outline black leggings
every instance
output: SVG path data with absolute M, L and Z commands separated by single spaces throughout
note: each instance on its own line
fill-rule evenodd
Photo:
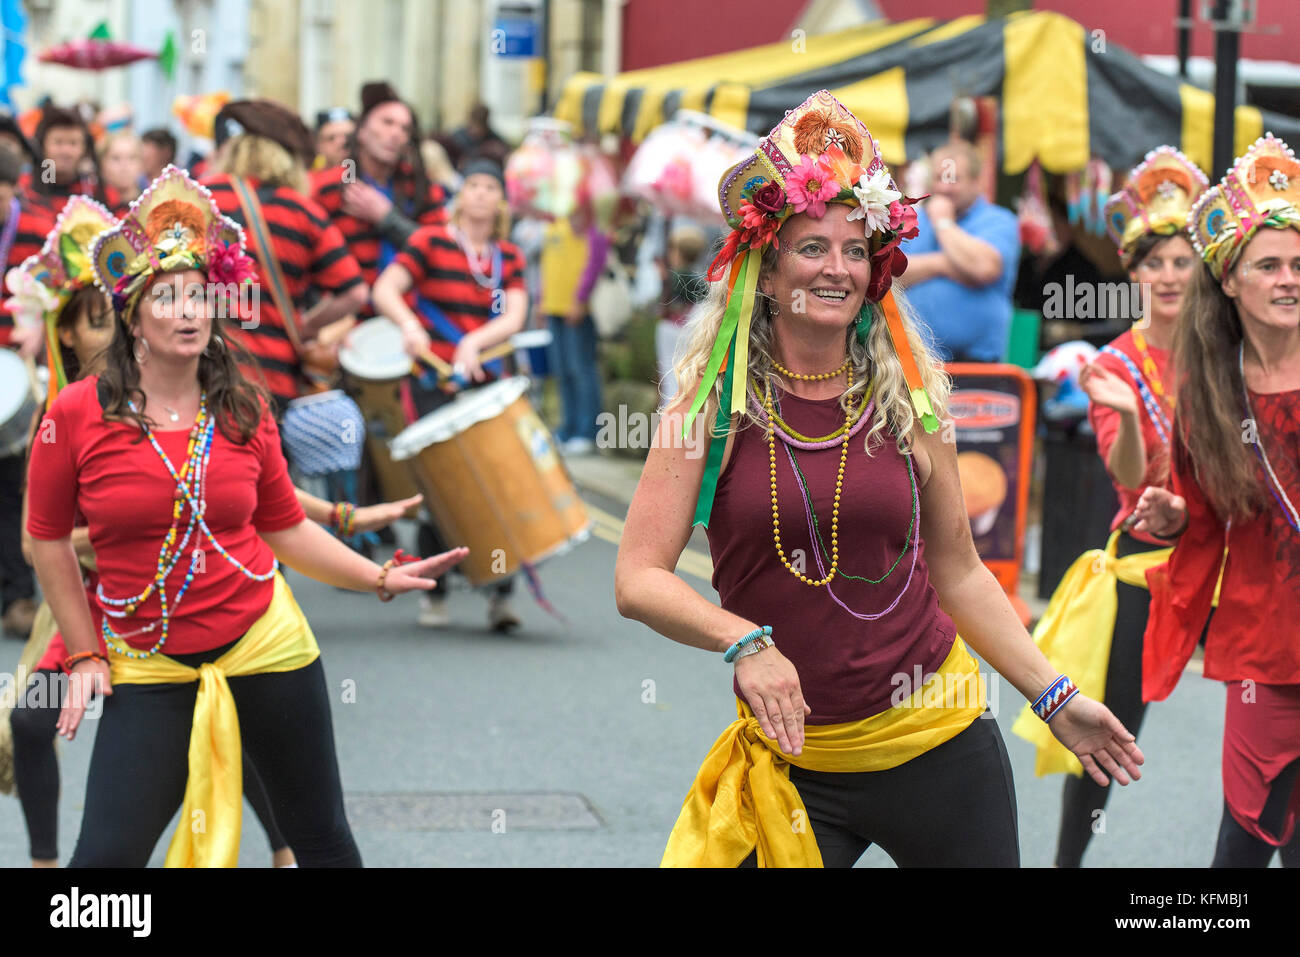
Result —
M 1143 643 L 1151 597 L 1147 589 L 1116 582 L 1117 610 L 1107 669 L 1104 703 L 1129 732 L 1137 736 L 1147 709 L 1142 696 L 1142 671 Z M 1079 867 L 1093 831 L 1094 822 L 1104 807 L 1113 788 L 1100 786 L 1085 773 L 1082 777 L 1067 775 L 1065 780 L 1056 859 L 1056 867 Z M 1116 549 L 1117 557 L 1152 550 L 1153 546 L 1121 532 Z
M 953 738 L 894 769 L 870 772 L 817 772 L 790 766 L 790 776 L 805 806 L 825 867 L 852 867 L 871 844 L 876 843 L 901 867 L 1019 867 L 1017 812 L 1011 766 L 998 727 L 988 713 Z M 741 867 L 756 866 L 756 854 L 751 853 Z
M 36 860 L 54 860 L 58 859 L 57 830 L 60 777 L 54 742 L 62 698 L 62 683 L 59 670 L 41 670 L 32 674 L 20 705 L 10 712 L 15 782 L 29 835 L 30 857 Z M 276 852 L 288 846 L 275 823 L 263 782 L 245 753 L 243 761 L 244 794 L 266 833 L 271 851 Z M 38 684 L 42 685 L 42 697 L 37 697 Z
M 178 684 L 119 684 L 105 701 L 90 766 L 82 828 L 69 867 L 144 867 L 163 831 L 183 801 L 188 775 L 188 749 L 198 682 Z M 312 664 L 294 671 L 227 678 L 236 705 L 244 751 L 261 773 L 274 817 L 301 867 L 361 866 L 361 859 L 345 815 L 324 671 L 319 657 Z M 170 656 L 190 667 L 216 660 L 233 644 L 199 654 Z
M 411 377 L 409 381 L 412 401 L 418 416 L 423 417 L 453 401 L 453 396 L 435 388 L 424 388 L 416 377 Z M 446 551 L 455 546 L 445 541 L 439 529 L 432 522 L 422 521 L 418 527 L 417 540 L 417 549 L 421 557 L 428 557 Z M 512 575 L 490 586 L 492 593 L 501 596 L 512 595 L 514 587 L 514 576 Z M 446 572 L 436 580 L 438 584 L 432 595 L 446 597 Z M 473 391 L 473 385 L 461 392 Z
M 1215 854 L 1211 866 L 1217 868 L 1268 867 L 1275 851 L 1279 851 L 1282 867 L 1300 867 L 1300 824 L 1296 825 L 1290 842 L 1279 848 L 1260 839 L 1243 828 L 1232 815 L 1225 799 Z M 1300 785 L 1300 758 L 1287 765 L 1273 782 L 1260 817 L 1260 824 L 1267 833 L 1280 835 L 1284 828 L 1285 815 L 1296 787 Z

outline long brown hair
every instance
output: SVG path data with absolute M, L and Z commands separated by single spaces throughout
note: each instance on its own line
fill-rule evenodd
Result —
M 208 407 L 223 435 L 232 443 L 245 444 L 257 432 L 264 410 L 270 409 L 270 399 L 265 389 L 245 378 L 238 366 L 238 362 L 253 366 L 256 361 L 224 332 L 224 320 L 215 314 L 211 316 L 210 339 L 199 360 L 198 377 L 200 386 L 207 396 Z M 139 369 L 133 353 L 135 338 L 128 332 L 148 291 L 138 299 L 133 313 L 122 320 L 127 328 L 117 330 L 107 351 L 105 367 L 100 374 L 99 385 L 106 417 L 133 422 L 140 427 L 142 439 L 146 425 L 153 427 L 157 425 L 130 407 L 132 401 L 140 409 L 144 409 L 145 395 L 139 385 Z
M 56 330 L 74 329 L 83 310 L 89 311 L 99 304 L 111 309 L 105 294 L 94 285 L 87 285 L 76 290 L 69 298 L 60 311 L 56 321 Z M 81 378 L 83 371 L 80 366 L 75 350 L 59 341 L 60 356 L 67 381 L 71 383 Z M 114 329 L 115 337 L 118 330 Z
M 1206 266 L 1197 272 L 1186 293 L 1175 333 L 1173 362 L 1176 370 L 1180 450 L 1175 448 L 1175 458 L 1183 465 L 1190 464 L 1202 489 L 1221 520 L 1250 518 L 1266 504 L 1246 431 L 1256 426 L 1244 421 L 1243 384 L 1237 358 L 1244 334 L 1237 306 L 1223 291 Z

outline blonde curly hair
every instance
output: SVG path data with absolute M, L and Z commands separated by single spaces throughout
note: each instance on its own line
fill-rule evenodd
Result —
M 910 455 L 921 424 L 915 412 L 899 355 L 895 349 L 880 304 L 871 304 L 872 322 L 865 345 L 858 340 L 853 322 L 845 328 L 845 341 L 853 372 L 852 386 L 840 396 L 840 405 L 846 412 L 859 406 L 869 384 L 874 383 L 875 413 L 863 441 L 868 455 L 881 432 L 893 432 L 900 452 Z M 703 375 L 726 309 L 728 284 L 723 280 L 711 283 L 706 298 L 695 307 L 688 322 L 684 352 L 674 367 L 679 392 L 663 406 L 667 408 L 692 399 Z M 895 284 L 893 294 L 903 320 L 905 333 L 936 416 L 944 420 L 953 383 L 920 334 L 921 322 Z M 773 323 L 764 294 L 757 294 L 750 326 L 747 395 L 761 406 L 763 394 L 755 392 L 755 386 L 775 390 L 779 382 L 771 354 L 774 346 Z M 712 429 L 724 378 L 719 375 L 699 415 Z M 728 434 L 752 424 L 763 425 L 747 401 L 745 409 L 733 423 Z M 760 279 L 776 269 L 777 253 L 770 245 L 764 252 L 761 263 Z

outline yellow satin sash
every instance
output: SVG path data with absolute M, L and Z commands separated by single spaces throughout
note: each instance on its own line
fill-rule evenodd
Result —
M 808 770 L 831 772 L 876 771 L 896 767 L 953 738 L 984 713 L 987 692 L 976 662 L 958 636 L 942 666 L 904 699 L 905 685 L 899 685 L 899 703 L 886 711 L 858 721 L 829 725 L 806 725 L 803 751 L 797 758 L 781 753 L 777 742 L 763 736 L 758 722 L 745 700 L 737 699 L 738 720 L 727 727 L 709 752 L 687 796 L 664 853 L 661 867 L 736 867 L 756 849 L 759 867 L 822 867 L 822 859 L 802 801 L 788 774 L 791 763 Z
M 320 651 L 310 627 L 282 575 L 275 574 L 274 593 L 268 609 L 237 643 L 214 662 L 191 668 L 161 654 L 142 659 L 131 659 L 108 647 L 113 684 L 142 684 L 199 682 L 188 754 L 189 775 L 180 820 L 165 860 L 166 867 L 233 867 L 237 864 L 242 822 L 242 745 L 235 703 L 226 678 L 296 670 L 313 663 Z
M 1105 549 L 1092 549 L 1078 557 L 1061 580 L 1033 634 L 1035 642 L 1057 671 L 1070 676 L 1084 696 L 1103 701 L 1117 608 L 1116 581 L 1146 589 L 1146 570 L 1168 561 L 1172 547 L 1115 557 L 1119 533 L 1117 529 L 1109 538 Z M 1037 747 L 1035 776 L 1067 772 L 1080 777 L 1084 771 L 1078 759 L 1054 737 L 1047 724 L 1035 715 L 1027 702 L 1012 728 L 1013 733 Z

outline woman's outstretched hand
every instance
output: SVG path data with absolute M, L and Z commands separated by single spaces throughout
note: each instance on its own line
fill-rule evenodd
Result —
M 423 500 L 423 496 L 418 494 L 406 499 L 357 508 L 354 514 L 353 523 L 355 532 L 362 533 L 376 530 L 387 526 L 404 516 L 408 510 L 420 504 Z
M 384 587 L 387 592 L 395 595 L 415 590 L 431 590 L 436 587 L 436 579 L 465 558 L 469 553 L 468 547 L 458 547 L 431 557 L 412 562 L 394 565 L 389 571 L 385 579 Z
M 1151 485 L 1143 493 L 1133 513 L 1135 520 L 1135 530 L 1162 537 L 1168 537 L 1177 531 L 1187 519 L 1187 509 L 1185 499 L 1163 488 Z
M 1101 786 L 1108 786 L 1107 772 L 1123 786 L 1141 778 L 1139 766 L 1144 763 L 1144 757 L 1134 738 L 1105 705 L 1077 693 L 1049 722 L 1049 727 L 1058 740 L 1080 760 L 1086 773 Z

